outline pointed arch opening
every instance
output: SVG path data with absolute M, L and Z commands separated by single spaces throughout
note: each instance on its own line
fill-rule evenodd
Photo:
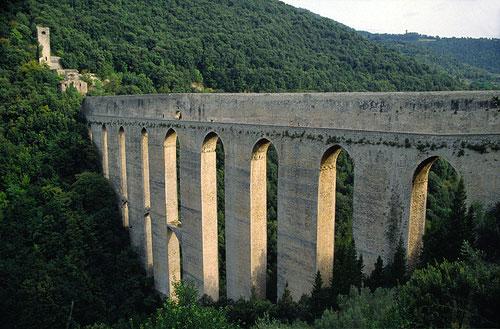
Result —
M 148 142 L 148 133 L 144 127 L 141 132 L 141 147 L 142 169 L 143 191 L 144 220 L 145 246 L 145 258 L 147 274 L 152 276 L 153 270 L 153 261 L 152 238 L 152 229 L 150 211 L 151 206 L 150 195 L 150 184 L 149 165 Z
M 274 302 L 278 300 L 277 291 L 277 236 L 278 212 L 278 200 L 277 196 L 278 186 L 278 179 L 279 163 L 277 150 L 271 142 L 267 150 L 266 169 L 266 174 L 267 216 L 266 214 L 267 222 L 267 269 L 266 292 L 266 298 L 271 301 Z
M 276 196 L 277 186 L 277 175 L 278 163 L 276 150 L 270 141 L 266 139 L 262 139 L 255 144 L 252 152 L 250 181 L 250 229 L 251 275 L 252 287 L 254 287 L 255 297 L 260 298 L 267 298 L 272 301 L 276 301 L 277 281 L 277 210 L 277 200 Z
M 353 188 L 354 180 L 353 169 L 354 169 L 352 160 L 347 152 L 340 146 L 336 145 L 329 148 L 323 155 L 321 159 L 318 187 L 318 201 L 317 236 L 316 269 L 321 275 L 324 283 L 328 283 L 334 276 L 334 272 L 340 270 L 349 255 L 355 255 L 355 246 L 352 234 L 352 220 Z
M 412 271 L 418 264 L 424 248 L 424 234 L 428 234 L 432 230 L 434 235 L 438 235 L 439 227 L 443 220 L 449 216 L 451 205 L 459 183 L 459 175 L 452 165 L 444 159 L 438 156 L 434 156 L 426 159 L 419 164 L 415 170 L 412 180 L 412 187 L 410 207 L 410 214 L 408 238 L 408 265 Z M 434 256 L 429 254 L 434 250 L 438 259 L 441 249 L 439 246 L 434 247 L 430 246 L 425 252 L 428 261 Z
M 167 253 L 170 295 L 174 294 L 173 283 L 181 279 L 181 253 L 179 240 L 171 227 L 181 227 L 181 223 L 179 215 L 178 170 L 178 142 L 177 133 L 171 128 L 167 133 L 164 142 L 165 198 L 167 233 Z
M 219 138 L 216 144 L 216 161 L 217 183 L 217 217 L 218 239 L 218 256 L 219 278 L 219 296 L 227 296 L 226 265 L 225 233 L 225 154 L 223 145 L 221 139 Z
M 129 221 L 128 198 L 127 180 L 126 167 L 126 151 L 125 132 L 123 127 L 119 127 L 119 139 L 120 171 L 121 187 L 122 197 L 121 195 L 122 203 L 122 214 L 123 226 L 129 228 Z
M 202 212 L 203 279 L 203 292 L 215 300 L 218 300 L 220 294 L 225 294 L 225 218 L 224 177 L 224 164 L 225 158 L 223 145 L 219 137 L 216 133 L 212 132 L 205 137 L 202 147 L 201 158 L 201 190 Z
M 101 140 L 102 146 L 102 159 L 103 173 L 105 177 L 105 178 L 109 179 L 109 171 L 108 152 L 107 133 L 107 129 L 105 125 L 103 125 L 102 128 Z

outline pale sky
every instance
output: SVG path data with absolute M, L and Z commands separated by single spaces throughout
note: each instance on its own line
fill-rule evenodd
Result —
M 500 0 L 280 0 L 293 6 L 307 9 L 322 16 L 327 17 L 358 30 L 368 31 L 374 33 L 383 33 L 404 34 L 406 30 L 431 36 L 450 37 L 475 37 L 500 38 Z

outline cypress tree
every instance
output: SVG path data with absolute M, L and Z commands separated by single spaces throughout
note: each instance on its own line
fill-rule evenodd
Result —
M 309 300 L 309 312 L 310 320 L 320 317 L 323 312 L 326 308 L 331 307 L 329 295 L 329 289 L 323 286 L 323 281 L 321 275 L 319 271 L 317 271 L 315 282 L 313 289 L 311 293 L 311 297 Z
M 475 243 L 475 227 L 474 210 L 470 208 L 467 212 L 465 184 L 460 178 L 452 200 L 449 214 L 441 222 L 437 221 L 433 221 L 431 229 L 426 232 L 423 238 L 424 244 L 420 262 L 420 267 L 424 267 L 427 263 L 441 262 L 445 259 L 452 261 L 457 260 L 460 255 L 462 245 L 465 240 L 473 246 Z
M 294 302 L 290 291 L 288 286 L 288 282 L 287 282 L 284 289 L 283 293 L 280 299 L 277 304 L 277 308 L 276 310 L 278 318 L 290 322 L 297 318 L 298 314 L 298 306 L 296 302 Z
M 442 240 L 441 247 L 445 251 L 444 258 L 450 261 L 454 261 L 457 260 L 460 254 L 461 247 L 463 242 L 466 241 L 473 242 L 469 240 L 471 235 L 471 223 L 472 219 L 467 217 L 466 195 L 464 183 L 462 179 L 460 180 L 452 202 L 450 214 L 444 224 L 444 239 Z
M 476 221 L 476 210 L 475 208 L 471 206 L 468 211 L 466 217 L 466 228 L 464 238 L 464 240 L 468 242 L 473 246 L 475 245 L 477 232 L 475 223 Z
M 383 261 L 380 255 L 377 259 L 376 261 L 374 270 L 372 272 L 369 277 L 366 281 L 366 286 L 370 288 L 372 292 L 377 288 L 379 287 L 383 287 L 385 284 L 384 268 Z
M 342 257 L 337 257 L 334 263 L 333 275 L 331 284 L 332 288 L 332 292 L 334 296 L 341 294 L 348 294 L 351 286 L 361 287 L 362 279 L 362 257 L 358 258 L 356 252 L 355 242 L 352 238 L 346 245 L 343 253 Z
M 356 286 L 360 288 L 362 284 L 365 280 L 365 276 L 363 273 L 364 263 L 362 254 L 360 254 L 358 258 L 357 265 L 357 279 Z
M 392 286 L 405 283 L 407 281 L 408 267 L 407 262 L 406 249 L 404 245 L 402 237 L 400 237 L 395 252 L 393 260 L 388 266 L 389 278 L 389 284 Z
M 287 281 L 282 295 L 278 303 L 285 304 L 291 304 L 293 301 L 290 290 L 288 286 L 288 282 Z
M 500 264 L 500 202 L 497 202 L 496 205 L 489 210 L 483 215 L 479 216 L 477 231 L 476 230 L 477 237 L 475 247 L 485 252 L 486 260 L 495 263 Z
M 428 263 L 432 264 L 436 261 L 440 262 L 444 256 L 444 251 L 441 245 L 443 238 L 444 226 L 444 222 L 447 218 L 436 218 L 432 220 L 432 225 L 430 229 L 426 229 L 425 233 L 423 237 L 423 245 L 422 252 L 420 256 L 418 267 L 423 269 Z

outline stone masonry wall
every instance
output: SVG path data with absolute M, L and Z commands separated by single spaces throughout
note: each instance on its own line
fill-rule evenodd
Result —
M 119 133 L 122 126 L 125 136 L 126 169 L 130 236 L 146 265 L 146 245 L 145 214 L 150 214 L 152 230 L 153 272 L 156 288 L 164 294 L 170 294 L 169 256 L 176 257 L 167 246 L 169 234 L 176 234 L 182 250 L 183 278 L 193 279 L 204 293 L 216 278 L 204 274 L 203 232 L 210 223 L 202 224 L 201 173 L 202 144 L 209 133 L 216 133 L 223 143 L 225 152 L 225 202 L 227 294 L 229 298 L 250 297 L 254 273 L 258 272 L 252 260 L 251 234 L 252 228 L 251 209 L 251 165 L 254 148 L 263 138 L 272 143 L 278 152 L 279 166 L 278 189 L 278 297 L 287 282 L 295 299 L 311 291 L 316 271 L 321 268 L 317 258 L 318 232 L 317 222 L 320 166 L 323 155 L 332 147 L 342 147 L 348 152 L 354 163 L 353 230 L 358 253 L 363 255 L 366 271 L 370 271 L 379 254 L 386 261 L 391 257 L 396 240 L 401 233 L 410 251 L 418 246 L 418 227 L 410 227 L 413 181 L 422 163 L 437 156 L 449 161 L 465 181 L 469 201 L 482 201 L 487 207 L 500 199 L 500 111 L 492 99 L 499 92 L 452 92 L 446 93 L 259 94 L 183 94 L 86 98 L 83 107 L 92 132 L 93 140 L 102 155 L 107 151 L 110 181 L 121 198 L 125 194 L 122 190 Z M 166 135 L 174 129 L 179 139 L 181 226 L 167 226 L 165 194 L 164 143 Z M 141 149 L 141 132 L 144 128 L 148 134 L 151 209 L 144 209 Z M 102 149 L 104 125 L 107 137 L 107 150 Z

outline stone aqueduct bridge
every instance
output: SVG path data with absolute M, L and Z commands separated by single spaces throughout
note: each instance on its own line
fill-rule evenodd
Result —
M 167 295 L 171 292 L 171 281 L 180 278 L 180 247 L 182 251 L 182 277 L 192 279 L 200 285 L 202 292 L 218 298 L 216 173 L 215 164 L 215 144 L 220 137 L 225 151 L 225 211 L 227 294 L 229 298 L 249 297 L 254 285 L 259 296 L 265 296 L 266 272 L 266 152 L 270 142 L 276 148 L 279 160 L 278 187 L 278 297 L 287 282 L 294 298 L 311 291 L 317 269 L 321 271 L 325 282 L 331 277 L 333 262 L 336 158 L 341 148 L 348 152 L 354 163 L 353 229 L 358 253 L 363 255 L 366 270 L 370 270 L 379 254 L 387 262 L 400 233 L 408 247 L 409 260 L 417 258 L 424 229 L 428 171 L 436 156 L 446 159 L 465 181 L 468 200 L 490 205 L 500 199 L 500 108 L 492 99 L 499 92 L 425 92 L 419 93 L 238 94 L 181 94 L 85 98 L 84 110 L 94 142 L 101 154 L 104 172 L 121 198 L 124 222 L 145 266 L 154 277 L 156 288 Z M 180 157 L 180 219 L 178 213 L 176 156 Z M 180 147 L 176 155 L 176 138 Z

